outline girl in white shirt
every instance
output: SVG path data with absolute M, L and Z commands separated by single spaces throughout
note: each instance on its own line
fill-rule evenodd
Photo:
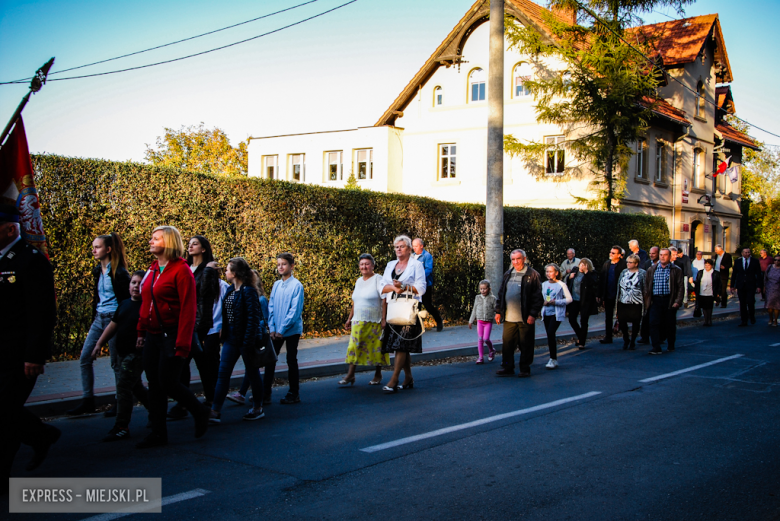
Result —
M 544 306 L 542 309 L 542 315 L 547 335 L 550 359 L 546 367 L 548 369 L 555 369 L 558 367 L 557 356 L 557 340 L 556 333 L 561 323 L 565 318 L 566 310 L 566 306 L 572 302 L 572 298 L 567 286 L 560 280 L 561 276 L 561 270 L 556 264 L 552 263 L 545 266 L 545 272 L 548 280 L 542 284 L 542 294 L 544 298 Z
M 382 354 L 381 343 L 382 331 L 386 324 L 386 302 L 381 294 L 385 285 L 382 276 L 374 273 L 376 262 L 370 254 L 364 253 L 359 256 L 359 269 L 362 277 L 357 279 L 352 296 L 353 304 L 348 318 L 345 324 L 345 329 L 351 329 L 351 334 L 345 363 L 349 364 L 348 372 L 344 379 L 338 382 L 339 386 L 354 385 L 356 365 L 375 366 L 375 374 L 369 385 L 380 385 L 382 378 L 381 370 L 383 365 L 389 365 L 389 354 Z

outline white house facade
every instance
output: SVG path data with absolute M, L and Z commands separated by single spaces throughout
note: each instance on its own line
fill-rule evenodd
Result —
M 342 131 L 250 138 L 248 175 L 342 188 L 352 172 L 359 186 L 378 191 L 405 193 L 456 202 L 484 203 L 486 198 L 488 37 L 489 0 L 477 0 L 374 126 Z M 653 108 L 657 117 L 631 162 L 626 197 L 620 202 L 620 211 L 649 213 L 666 217 L 673 239 L 690 242 L 685 245 L 710 252 L 717 241 L 728 250 L 737 246 L 740 215 L 738 202 L 739 184 L 721 181 L 708 214 L 697 198 L 712 190 L 706 175 L 712 171 L 716 156 L 728 148 L 733 161 L 740 164 L 742 146 L 755 146 L 749 138 L 728 126 L 729 139 L 715 128 L 724 125 L 723 114 L 734 110 L 729 90 L 722 98 L 732 103 L 719 109 L 703 100 L 716 101 L 716 83 L 732 81 L 717 14 L 682 21 L 639 28 L 653 34 L 662 31 L 660 51 L 668 72 L 702 94 L 698 97 L 671 80 L 661 93 L 667 102 Z M 506 205 L 557 208 L 577 208 L 575 196 L 587 197 L 588 176 L 559 182 L 564 169 L 576 162 L 565 148 L 566 133 L 558 127 L 537 123 L 533 96 L 523 87 L 523 80 L 535 73 L 529 58 L 509 49 L 504 56 L 504 132 L 520 140 L 539 141 L 562 145 L 544 156 L 540 172 L 532 173 L 520 158 L 504 157 L 504 200 Z M 520 23 L 546 34 L 543 18 L 544 8 L 528 0 L 506 0 L 506 11 Z M 558 17 L 571 19 L 572 14 L 555 13 Z M 546 66 L 563 72 L 554 62 Z

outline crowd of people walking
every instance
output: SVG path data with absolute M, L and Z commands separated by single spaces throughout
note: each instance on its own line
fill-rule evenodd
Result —
M 155 259 L 147 269 L 130 272 L 121 236 L 113 232 L 93 240 L 93 320 L 80 355 L 82 400 L 68 415 L 77 416 L 96 412 L 93 362 L 107 347 L 116 383 L 115 402 L 104 415 L 115 417 L 115 424 L 102 441 L 111 442 L 130 438 L 130 419 L 136 399 L 148 410 L 150 433 L 135 446 L 142 449 L 168 444 L 167 421 L 192 416 L 196 439 L 205 435 L 209 427 L 221 423 L 225 401 L 251 405 L 242 420 L 261 420 L 271 402 L 278 355 L 285 349 L 289 389 L 278 403 L 290 406 L 301 402 L 298 348 L 303 329 L 304 287 L 295 276 L 295 257 L 286 251 L 276 255 L 276 281 L 267 297 L 258 272 L 242 257 L 231 258 L 220 268 L 207 238 L 196 234 L 186 245 L 177 228 L 161 225 L 150 234 L 149 251 Z M 490 338 L 494 324 L 502 324 L 502 361 L 497 377 L 515 376 L 515 352 L 519 350 L 518 377 L 529 378 L 534 358 L 536 319 L 543 321 L 549 352 L 548 370 L 558 369 L 558 328 L 567 319 L 575 334 L 575 345 L 584 350 L 588 343 L 589 319 L 605 310 L 605 335 L 600 344 L 611 344 L 622 335 L 623 350 L 635 350 L 638 344 L 651 344 L 650 354 L 675 351 L 677 312 L 692 301 L 705 326 L 711 326 L 714 305 L 725 305 L 729 287 L 739 294 L 741 325 L 755 324 L 755 294 L 762 294 L 769 312 L 769 325 L 776 328 L 780 306 L 780 258 L 763 251 L 759 260 L 745 247 L 736 261 L 718 245 L 711 260 L 697 252 L 693 261 L 676 248 L 652 246 L 646 253 L 635 239 L 628 243 L 629 255 L 619 244 L 612 247 L 599 270 L 589 258 L 578 258 L 572 248 L 560 264 L 548 263 L 540 274 L 529 264 L 525 251 L 518 248 L 510 253 L 511 266 L 499 281 L 480 280 L 468 324 L 477 324 L 478 364 L 494 361 L 497 352 Z M 357 277 L 344 326 L 350 333 L 345 360 L 349 370 L 337 385 L 354 386 L 360 365 L 374 368 L 370 386 L 383 384 L 383 369 L 394 355 L 392 371 L 382 391 L 388 395 L 415 388 L 410 356 L 423 351 L 424 317 L 430 314 L 440 332 L 444 323 L 432 299 L 434 260 L 423 239 L 400 235 L 393 240 L 394 257 L 379 275 L 375 258 L 366 252 L 357 258 Z M 52 266 L 19 236 L 18 214 L 13 206 L 0 209 L 0 258 L 6 283 L 2 285 L 2 310 L 26 325 L 23 311 L 10 309 L 8 302 L 22 302 L 33 293 L 46 301 L 32 337 L 13 327 L 12 342 L 23 346 L 14 351 L 11 364 L 2 368 L 3 391 L 13 398 L 11 421 L 16 427 L 7 432 L 5 463 L 8 471 L 21 442 L 32 446 L 35 456 L 26 469 L 37 468 L 61 433 L 23 407 L 47 358 L 55 319 Z M 191 360 L 197 365 L 205 398 L 201 402 L 189 387 Z M 240 358 L 246 370 L 241 388 L 230 394 L 231 376 Z M 168 410 L 169 396 L 176 403 Z M 148 388 L 141 381 L 145 372 Z

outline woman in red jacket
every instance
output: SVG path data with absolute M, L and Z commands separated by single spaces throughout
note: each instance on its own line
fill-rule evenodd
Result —
M 195 280 L 190 267 L 182 257 L 184 253 L 184 244 L 178 230 L 171 226 L 160 226 L 154 230 L 150 243 L 150 252 L 158 259 L 152 263 L 142 286 L 142 303 L 139 317 L 137 346 L 143 349 L 144 367 L 149 383 L 149 415 L 152 426 L 152 434 L 135 446 L 145 448 L 167 445 L 166 416 L 168 395 L 188 409 L 195 420 L 195 438 L 205 435 L 208 425 L 209 410 L 199 402 L 191 391 L 180 383 L 181 372 L 190 352 L 195 324 L 197 303 Z

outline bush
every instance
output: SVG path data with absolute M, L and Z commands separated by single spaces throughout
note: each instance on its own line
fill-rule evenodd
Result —
M 36 154 L 33 159 L 45 227 L 51 248 L 58 299 L 58 323 L 55 333 L 55 356 L 59 358 L 77 357 L 90 325 L 92 284 L 90 273 L 92 268 L 91 241 L 98 235 L 114 231 L 124 237 L 131 269 L 146 269 L 154 258 L 147 252 L 151 229 L 164 223 L 178 227 L 185 239 L 199 233 L 210 239 L 216 258 L 224 264 L 231 257 L 242 256 L 260 272 L 268 293 L 275 279 L 275 255 L 288 250 L 296 255 L 296 274 L 306 289 L 304 323 L 307 334 L 340 328 L 347 316 L 357 272 L 357 256 L 367 251 L 376 257 L 380 274 L 392 256 L 392 239 L 401 233 L 424 238 L 435 259 L 436 299 L 445 317 L 456 318 L 467 316 L 484 272 L 484 205 L 448 203 L 421 197 L 365 191 L 345 190 L 253 178 L 221 177 L 136 164 Z M 524 247 L 533 266 L 562 261 L 569 246 L 597 262 L 604 261 L 612 244 L 625 245 L 630 238 L 637 238 L 643 246 L 668 243 L 668 229 L 663 218 L 634 214 L 507 207 L 505 211 L 505 263 L 512 248 Z

